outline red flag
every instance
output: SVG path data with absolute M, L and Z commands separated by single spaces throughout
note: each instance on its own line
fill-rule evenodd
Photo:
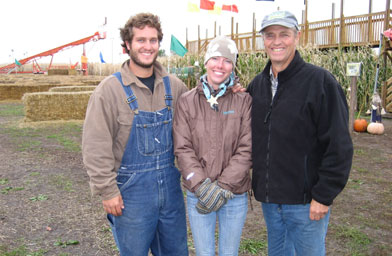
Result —
M 215 2 L 207 0 L 200 0 L 200 9 L 210 10 L 214 10 L 214 6 Z
M 238 7 L 235 5 L 222 5 L 222 10 L 226 11 L 230 11 L 238 13 Z

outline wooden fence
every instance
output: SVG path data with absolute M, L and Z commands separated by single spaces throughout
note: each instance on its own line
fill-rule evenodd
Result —
M 353 46 L 363 46 L 378 47 L 380 44 L 380 40 L 384 40 L 380 34 L 391 27 L 392 27 L 391 10 L 389 8 L 384 12 L 371 13 L 363 15 L 344 17 L 343 15 L 339 18 L 321 21 L 300 24 L 301 33 L 300 42 L 300 46 L 312 45 L 318 48 L 326 49 L 327 48 L 337 48 Z M 255 52 L 264 50 L 263 40 L 260 34 L 256 28 L 255 15 L 253 15 L 253 27 L 252 32 L 244 33 L 238 33 L 238 23 L 236 26 L 236 33 L 234 33 L 234 20 L 232 17 L 231 28 L 231 34 L 226 36 L 231 37 L 236 42 L 239 52 Z M 200 27 L 199 25 L 198 40 L 190 41 L 186 40 L 186 47 L 191 54 L 204 54 L 209 41 L 214 38 L 200 39 Z M 385 80 L 382 86 L 382 98 L 383 104 L 388 112 L 392 112 L 392 78 Z M 392 46 L 384 52 L 384 65 L 388 65 L 387 58 L 392 64 Z M 216 23 L 214 29 L 216 30 Z
M 333 48 L 353 46 L 361 46 L 368 45 L 372 47 L 378 47 L 381 33 L 387 29 L 392 25 L 391 13 L 389 9 L 388 11 L 367 14 L 363 15 L 337 18 L 328 20 L 313 22 L 305 22 L 305 24 L 300 24 L 301 31 L 300 46 L 313 45 L 319 48 Z M 232 17 L 232 25 L 231 34 L 226 36 L 230 37 L 236 42 L 239 52 L 247 52 L 264 51 L 263 40 L 255 25 L 255 17 L 254 20 L 253 31 L 246 33 L 238 33 L 238 23 L 236 26 L 236 33 L 234 33 L 234 20 Z M 213 38 L 200 39 L 200 26 L 199 28 L 198 35 L 198 40 L 190 41 L 186 40 L 186 47 L 190 53 L 199 54 L 204 52 L 208 43 Z

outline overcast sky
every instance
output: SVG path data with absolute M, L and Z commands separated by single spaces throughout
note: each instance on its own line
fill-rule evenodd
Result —
M 186 28 L 188 28 L 188 40 L 197 40 L 198 24 L 201 28 L 201 38 L 205 37 L 206 29 L 208 29 L 209 37 L 213 36 L 215 20 L 225 35 L 230 34 L 231 28 L 231 16 L 239 26 L 239 33 L 251 32 L 253 12 L 255 13 L 257 29 L 259 29 L 263 16 L 277 9 L 290 11 L 295 14 L 300 24 L 302 20 L 302 13 L 305 8 L 303 0 L 277 0 L 270 2 L 251 0 L 215 0 L 216 3 L 234 4 L 238 5 L 239 13 L 224 12 L 220 15 L 211 14 L 203 10 L 197 13 L 191 13 L 187 11 L 188 1 L 198 1 L 196 0 L 131 0 L 125 1 L 121 0 L 70 0 L 66 1 L 46 0 L 20 0 L 16 1 L 2 1 L 0 12 L 0 31 L 1 35 L 0 54 L 0 65 L 13 62 L 14 58 L 21 59 L 40 53 L 94 34 L 97 31 L 106 30 L 107 39 L 85 44 L 87 56 L 90 62 L 99 62 L 99 52 L 102 52 L 104 59 L 107 63 L 118 63 L 127 58 L 122 52 L 120 45 L 119 30 L 132 15 L 141 12 L 150 12 L 160 16 L 163 29 L 164 37 L 161 47 L 169 54 L 170 40 L 171 33 L 185 45 L 186 35 Z M 308 0 L 308 20 L 313 22 L 332 18 L 332 3 L 335 3 L 335 17 L 339 17 L 341 0 Z M 369 10 L 369 0 L 344 0 L 344 16 L 366 14 Z M 81 45 L 54 55 L 53 63 L 79 63 L 83 49 Z M 387 0 L 373 0 L 373 12 L 385 11 Z M 41 63 L 49 63 L 50 57 L 37 61 Z M 103 27 L 105 17 L 107 17 L 107 25 Z

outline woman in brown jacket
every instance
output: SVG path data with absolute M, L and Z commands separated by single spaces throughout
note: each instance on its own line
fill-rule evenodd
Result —
M 251 97 L 246 92 L 233 93 L 230 88 L 235 82 L 234 70 L 238 51 L 234 42 L 226 37 L 217 37 L 209 43 L 205 58 L 206 74 L 202 76 L 196 88 L 183 94 L 179 99 L 176 108 L 173 125 L 174 147 L 184 185 L 187 190 L 187 210 L 197 255 L 215 255 L 215 229 L 217 217 L 219 224 L 219 255 L 237 255 L 243 226 L 246 218 L 248 206 L 247 199 L 251 184 L 249 172 L 251 165 Z

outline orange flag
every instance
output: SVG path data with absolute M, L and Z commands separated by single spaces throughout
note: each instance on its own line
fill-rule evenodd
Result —
M 234 4 L 232 5 L 222 5 L 222 10 L 226 11 L 230 11 L 238 13 L 238 7 Z
M 210 10 L 214 10 L 214 6 L 215 2 L 207 0 L 200 0 L 200 9 Z

